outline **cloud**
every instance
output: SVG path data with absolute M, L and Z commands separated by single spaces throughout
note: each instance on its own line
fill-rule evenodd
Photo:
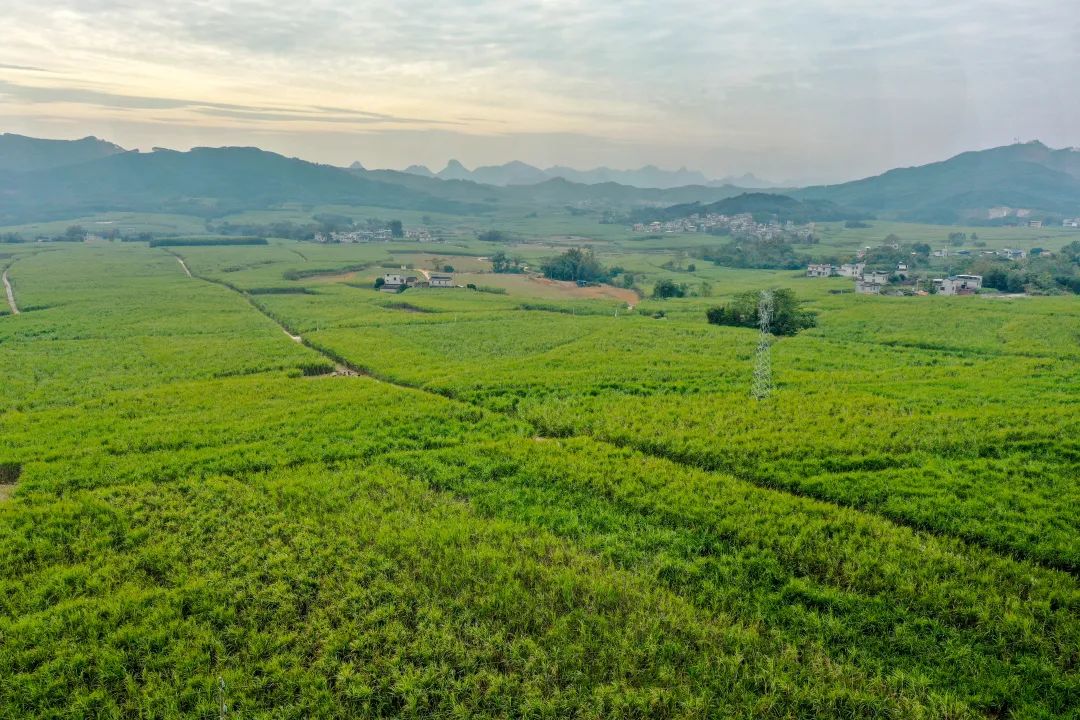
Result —
M 5 70 L 28 71 L 45 73 L 50 71 L 40 67 L 23 65 L 0 63 L 0 70 Z
M 668 0 L 660 5 L 650 0 L 375 0 L 356 3 L 310 0 L 302 8 L 261 0 L 151 2 L 147 0 L 53 0 L 49 3 L 16 3 L 6 13 L 7 32 L 0 62 L 47 66 L 64 79 L 63 87 L 0 90 L 24 105 L 66 102 L 204 123 L 249 120 L 257 130 L 297 125 L 295 132 L 317 132 L 313 125 L 355 126 L 357 133 L 382 123 L 406 126 L 453 123 L 472 136 L 575 134 L 653 149 L 651 160 L 664 165 L 666 148 L 697 146 L 717 174 L 758 169 L 725 165 L 721 152 L 740 147 L 739 157 L 765 157 L 790 173 L 860 174 L 1022 136 L 1038 135 L 1080 145 L 1080 101 L 1070 89 L 1080 71 L 1080 6 L 1073 0 L 734 0 Z
M 71 103 L 123 109 L 148 110 L 191 109 L 201 114 L 272 122 L 285 121 L 372 124 L 379 123 L 441 125 L 458 124 L 454 121 L 399 117 L 388 114 L 318 106 L 307 108 L 264 107 L 178 98 L 129 95 L 69 86 L 35 86 L 0 80 L 0 94 L 30 103 Z

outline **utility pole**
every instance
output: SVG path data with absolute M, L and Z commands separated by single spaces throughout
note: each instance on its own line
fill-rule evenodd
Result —
M 771 368 L 771 345 L 772 341 L 771 326 L 771 321 L 774 309 L 774 299 L 771 291 L 763 290 L 760 295 L 758 306 L 759 339 L 755 355 L 755 365 L 753 374 L 751 394 L 754 399 L 763 400 L 771 394 L 773 389 L 773 382 Z

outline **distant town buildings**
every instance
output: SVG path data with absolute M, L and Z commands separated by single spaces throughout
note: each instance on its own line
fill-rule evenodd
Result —
M 1066 228 L 1080 228 L 1080 217 L 1073 218 L 1063 219 L 1062 226 Z
M 390 228 L 380 228 L 378 229 L 361 229 L 345 231 L 333 231 L 329 233 L 315 233 L 314 238 L 315 242 L 324 243 L 352 243 L 389 242 L 395 239 Z M 404 234 L 404 239 L 413 240 L 420 242 L 429 241 L 433 239 L 431 232 L 425 228 L 405 229 Z
M 712 230 L 727 230 L 734 236 L 750 237 L 759 240 L 770 240 L 781 239 L 799 241 L 811 240 L 816 227 L 814 222 L 798 225 L 790 221 L 782 224 L 776 221 L 764 223 L 756 222 L 751 214 L 745 213 L 731 216 L 723 214 L 708 213 L 704 215 L 694 214 L 687 217 L 662 222 L 636 223 L 631 226 L 631 230 L 636 233 L 667 234 L 685 232 L 708 232 Z

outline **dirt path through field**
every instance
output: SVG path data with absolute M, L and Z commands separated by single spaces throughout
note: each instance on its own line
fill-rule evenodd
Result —
M 178 256 L 173 256 L 175 257 L 185 273 L 189 278 L 193 277 L 188 267 L 185 262 L 182 258 Z
M 20 314 L 20 310 L 18 309 L 14 295 L 13 289 L 8 276 L 8 270 L 4 269 L 2 276 L 2 279 L 7 299 L 8 304 L 13 315 L 17 315 Z

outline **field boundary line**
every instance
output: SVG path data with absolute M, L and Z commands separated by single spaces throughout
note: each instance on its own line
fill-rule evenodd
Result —
M 769 478 L 707 462 L 693 461 L 672 450 L 606 436 L 602 434 L 542 427 L 535 422 L 512 411 L 496 410 L 460 397 L 449 391 L 442 391 L 417 383 L 411 383 L 358 364 L 329 348 L 295 334 L 291 328 L 242 289 L 225 281 L 195 274 L 194 278 L 229 289 L 245 298 L 252 307 L 277 325 L 289 336 L 343 368 L 357 375 L 407 390 L 419 391 L 523 422 L 530 426 L 540 435 L 553 438 L 581 438 L 623 449 L 630 449 L 649 457 L 668 461 L 683 467 L 707 472 L 722 473 L 755 487 L 825 504 L 835 508 L 858 512 L 892 525 L 935 537 L 950 539 L 968 547 L 977 548 L 1000 558 L 1029 563 L 1050 571 L 1062 572 L 1073 577 L 1080 577 L 1080 568 L 1072 564 L 1034 556 L 1014 548 L 1004 547 L 986 538 L 955 533 L 923 524 L 913 519 L 899 517 L 818 495 L 774 481 Z

